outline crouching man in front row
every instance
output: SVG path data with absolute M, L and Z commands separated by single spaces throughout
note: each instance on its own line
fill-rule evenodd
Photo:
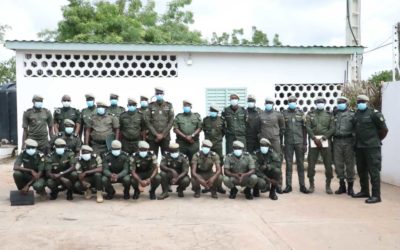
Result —
M 169 146 L 169 151 L 162 158 L 160 165 L 161 170 L 160 177 L 161 175 L 162 194 L 157 199 L 164 199 L 169 197 L 168 190 L 170 185 L 178 185 L 177 189 L 178 197 L 184 197 L 183 191 L 188 187 L 190 183 L 190 179 L 188 175 L 189 169 L 189 162 L 188 157 L 179 151 L 179 144 L 175 143 L 171 143 Z
M 225 175 L 223 180 L 225 185 L 230 189 L 230 199 L 235 199 L 238 191 L 236 185 L 243 187 L 245 187 L 244 192 L 246 199 L 253 200 L 253 195 L 251 194 L 251 190 L 257 183 L 258 179 L 255 173 L 255 167 L 254 160 L 248 152 L 243 152 L 244 146 L 243 142 L 237 141 L 233 141 L 233 153 L 228 154 L 225 159 L 224 166 L 224 173 Z
M 271 185 L 270 190 L 269 197 L 273 200 L 277 200 L 276 189 L 279 183 L 281 174 L 281 160 L 278 154 L 273 151 L 270 141 L 263 137 L 260 141 L 260 149 L 255 151 L 253 156 L 254 158 L 256 169 L 256 174 L 258 177 L 258 182 L 253 191 L 253 197 L 260 197 L 259 191 L 267 190 L 267 185 Z M 267 184 L 267 180 L 270 184 Z
M 78 173 L 78 180 L 75 184 L 75 189 L 82 192 L 85 191 L 85 198 L 89 200 L 92 196 L 92 192 L 90 188 L 96 188 L 97 192 L 97 202 L 102 204 L 103 200 L 102 189 L 103 189 L 102 180 L 102 172 L 103 170 L 101 157 L 93 153 L 93 149 L 87 145 L 83 145 L 82 148 L 80 157 L 76 165 L 76 169 Z

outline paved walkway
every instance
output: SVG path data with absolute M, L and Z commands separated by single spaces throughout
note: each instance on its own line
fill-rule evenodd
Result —
M 321 172 L 317 173 L 316 193 L 309 195 L 299 194 L 297 184 L 293 193 L 279 196 L 279 201 L 270 201 L 265 194 L 260 198 L 250 201 L 245 200 L 242 193 L 234 201 L 221 194 L 219 200 L 213 200 L 207 194 L 198 199 L 193 198 L 191 190 L 185 192 L 186 197 L 180 200 L 174 192 L 169 199 L 162 201 L 150 201 L 145 192 L 138 201 L 117 199 L 97 205 L 94 199 L 89 201 L 76 195 L 73 202 L 66 201 L 62 194 L 57 201 L 37 202 L 35 206 L 13 207 L 9 205 L 9 191 L 15 188 L 12 178 L 12 161 L 0 163 L 0 249 L 173 249 L 333 249 L 400 249 L 400 187 L 382 184 L 383 203 L 371 205 L 365 204 L 363 199 L 353 199 L 345 195 L 328 195 L 324 193 L 324 176 Z M 337 188 L 336 180 L 332 187 Z M 357 184 L 356 191 L 360 190 Z M 322 166 L 317 167 L 322 171 Z

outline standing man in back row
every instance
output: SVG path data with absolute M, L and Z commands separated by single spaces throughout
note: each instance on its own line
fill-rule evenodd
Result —
M 170 142 L 170 131 L 173 125 L 174 117 L 174 111 L 173 107 L 171 103 L 164 100 L 164 89 L 160 88 L 155 88 L 156 101 L 150 103 L 148 110 L 145 114 L 145 123 L 150 132 L 148 137 L 148 141 L 151 149 L 157 157 L 160 147 L 161 149 L 161 153 L 164 155 L 168 150 Z
M 110 94 L 110 105 L 107 109 L 107 113 L 118 118 L 119 118 L 122 113 L 125 112 L 125 108 L 121 106 L 118 106 L 119 96 L 116 94 L 112 94 L 114 93 Z
M 256 100 L 255 96 L 251 95 L 248 95 L 247 101 L 246 118 L 246 138 L 247 150 L 250 154 L 251 153 L 255 151 L 259 148 L 259 143 L 260 123 L 260 116 L 261 112 L 262 112 L 260 108 L 256 107 Z

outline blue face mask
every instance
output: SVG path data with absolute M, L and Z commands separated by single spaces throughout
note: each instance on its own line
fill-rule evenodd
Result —
M 140 104 L 142 108 L 144 108 L 148 107 L 148 102 L 146 101 L 141 101 Z
M 65 131 L 67 134 L 72 134 L 74 130 L 74 128 L 72 127 L 67 127 L 66 126 Z
M 269 150 L 269 147 L 263 146 L 262 147 L 261 145 L 260 150 L 262 154 L 267 154 Z
M 316 106 L 318 110 L 323 110 L 325 107 L 325 103 L 317 103 Z
M 145 158 L 146 157 L 148 152 L 146 151 L 139 151 L 139 156 L 143 158 Z
M 295 102 L 290 102 L 288 105 L 289 109 L 292 109 L 293 110 L 297 108 L 297 103 Z
M 121 151 L 122 150 L 117 149 L 119 150 L 113 150 L 111 151 L 113 155 L 117 157 L 118 156 L 120 155 Z
M 28 155 L 32 156 L 36 153 L 36 149 L 34 148 L 29 148 L 25 150 Z
M 267 111 L 271 111 L 273 108 L 273 104 L 265 104 L 265 110 Z
M 190 113 L 191 111 L 191 107 L 187 106 L 184 106 L 183 109 L 184 113 Z
M 87 107 L 91 108 L 92 107 L 94 106 L 94 101 L 93 100 L 85 102 L 87 103 Z
M 367 108 L 367 103 L 358 103 L 357 106 L 358 109 L 361 110 L 366 110 Z
M 105 113 L 105 108 L 102 107 L 98 107 L 97 110 L 97 114 L 102 115 L 106 114 Z
M 163 99 L 164 95 L 162 94 L 157 94 L 156 96 L 156 100 L 159 101 L 163 101 L 164 97 Z
M 118 105 L 118 100 L 116 99 L 110 99 L 110 103 L 113 107 L 114 106 Z
M 209 117 L 217 117 L 218 116 L 218 112 L 210 111 L 209 115 L 211 116 Z
M 247 106 L 248 104 L 248 108 L 254 108 L 255 106 L 255 102 L 248 102 Z
M 34 102 L 34 107 L 38 109 L 41 109 L 43 106 L 43 102 Z
M 240 157 L 242 154 L 242 150 L 240 149 L 235 149 L 233 152 L 235 156 Z
M 63 155 L 65 151 L 65 148 L 56 148 L 56 153 L 59 155 Z
M 175 159 L 178 158 L 179 154 L 179 152 L 173 152 L 175 153 L 170 153 L 171 157 Z
M 231 107 L 232 106 L 234 106 L 238 105 L 239 100 L 237 99 L 234 99 L 230 100 Z
M 91 154 L 81 154 L 81 158 L 85 161 L 89 161 L 91 158 Z
M 132 112 L 136 111 L 137 107 L 132 105 L 128 105 L 128 111 Z
M 347 104 L 345 103 L 339 103 L 337 106 L 338 110 L 342 111 L 346 109 L 347 108 Z
M 202 147 L 201 150 L 203 153 L 203 154 L 207 155 L 210 151 L 210 148 L 208 147 Z

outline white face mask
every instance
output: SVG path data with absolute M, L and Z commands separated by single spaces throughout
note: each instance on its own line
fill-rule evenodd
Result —
M 67 101 L 63 101 L 62 103 L 63 107 L 67 108 L 70 107 L 71 103 L 72 102 Z
M 63 155 L 65 151 L 65 148 L 56 148 L 56 153 L 59 155 Z
M 317 103 L 316 106 L 318 110 L 323 110 L 325 108 L 325 104 L 323 103 Z
M 35 154 L 36 153 L 36 149 L 34 148 L 28 148 L 27 150 L 26 148 L 26 153 L 31 156 Z
M 237 99 L 234 99 L 230 100 L 231 107 L 232 106 L 234 106 L 238 105 L 239 100 Z
M 262 147 L 261 145 L 260 150 L 262 154 L 267 154 L 269 150 L 269 147 L 263 146 Z
M 65 131 L 67 134 L 72 134 L 74 129 L 75 128 L 69 127 L 67 127 L 66 126 Z
M 143 158 L 145 158 L 147 155 L 148 151 L 139 151 L 139 156 Z
M 115 156 L 119 156 L 121 152 L 121 150 L 117 149 L 119 150 L 112 150 L 112 154 Z
M 233 152 L 235 156 L 240 157 L 242 154 L 242 150 L 240 149 L 235 149 Z
M 175 153 L 170 153 L 171 157 L 175 159 L 178 158 L 179 154 L 179 152 L 173 152 Z
M 208 147 L 202 147 L 201 149 L 203 153 L 203 154 L 207 155 L 210 151 L 210 148 Z
M 89 161 L 91 158 L 91 154 L 81 154 L 81 158 L 85 161 Z
M 255 102 L 248 102 L 248 108 L 254 108 L 255 106 Z

